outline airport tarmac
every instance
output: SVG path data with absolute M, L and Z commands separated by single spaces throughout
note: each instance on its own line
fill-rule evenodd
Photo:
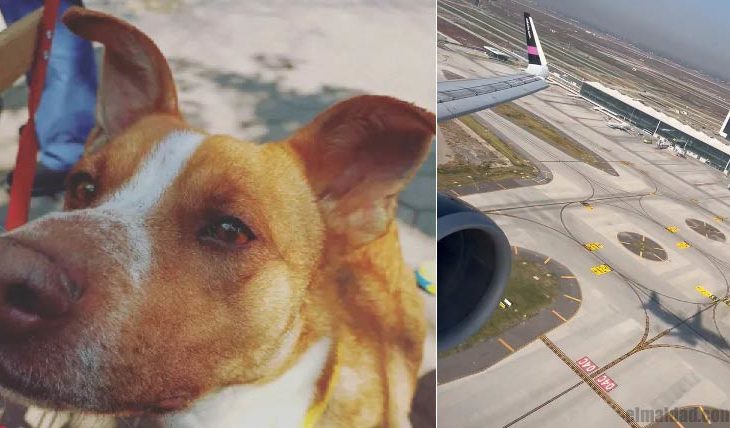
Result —
M 721 300 L 729 295 L 730 249 L 725 239 L 730 233 L 730 194 L 724 174 L 695 160 L 677 157 L 667 150 L 659 150 L 622 131 L 609 128 L 604 117 L 587 103 L 555 85 L 515 103 L 538 115 L 608 160 L 620 176 L 615 177 L 574 159 L 489 110 L 476 115 L 552 171 L 553 180 L 546 184 L 466 195 L 462 198 L 487 213 L 502 227 L 512 244 L 552 257 L 576 275 L 582 294 L 581 306 L 574 317 L 484 371 L 438 386 L 439 421 L 450 427 L 550 427 L 583 426 L 602 427 L 645 426 L 654 421 L 641 418 L 641 409 L 663 412 L 695 404 L 730 410 L 730 344 L 730 306 Z M 512 67 L 471 55 L 439 49 L 439 67 L 470 78 L 513 72 Z M 592 252 L 585 247 L 587 243 L 597 243 Z

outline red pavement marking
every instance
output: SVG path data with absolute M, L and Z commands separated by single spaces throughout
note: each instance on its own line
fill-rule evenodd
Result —
M 617 387 L 617 385 L 607 374 L 602 374 L 593 379 L 596 384 L 600 387 L 606 392 L 609 392 Z
M 581 369 L 583 371 L 588 374 L 592 373 L 593 371 L 597 370 L 598 367 L 589 357 L 585 356 L 580 359 L 576 361 L 576 362 Z

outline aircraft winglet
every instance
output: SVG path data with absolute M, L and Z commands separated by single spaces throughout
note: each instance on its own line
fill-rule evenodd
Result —
M 528 65 L 525 70 L 526 72 L 543 78 L 547 78 L 549 74 L 546 58 L 542 49 L 537 32 L 536 32 L 533 20 L 529 13 L 525 12 L 524 15 L 527 46 Z

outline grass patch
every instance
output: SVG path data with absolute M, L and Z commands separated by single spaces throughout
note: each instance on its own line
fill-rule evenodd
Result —
M 457 160 L 452 161 L 447 164 L 438 167 L 438 186 L 439 190 L 454 188 L 459 186 L 472 184 L 480 182 L 493 182 L 503 180 L 520 178 L 527 179 L 535 177 L 539 170 L 530 162 L 522 157 L 494 133 L 480 123 L 473 116 L 464 116 L 458 119 L 481 138 L 485 142 L 491 146 L 511 162 L 513 166 L 499 167 L 492 167 L 487 163 L 477 165 Z
M 504 103 L 492 108 L 493 111 L 511 122 L 572 157 L 596 168 L 612 175 L 618 175 L 611 165 L 595 153 L 587 148 L 546 121 L 513 103 Z
M 516 152 L 505 143 L 496 135 L 477 121 L 473 116 L 462 116 L 459 120 L 504 156 L 515 166 L 519 165 L 528 164 L 529 162 L 518 156 Z
M 439 357 L 443 357 L 460 352 L 490 338 L 498 335 L 504 331 L 535 315 L 542 309 L 550 305 L 555 299 L 559 292 L 559 279 L 547 269 L 546 265 L 540 262 L 534 262 L 522 260 L 515 256 L 512 263 L 512 271 L 503 298 L 507 298 L 513 305 L 505 309 L 497 308 L 489 321 L 483 325 L 479 331 L 454 348 L 439 353 Z
M 535 176 L 533 168 L 527 167 L 507 167 L 491 168 L 488 166 L 481 166 L 477 167 L 471 166 L 443 166 L 438 168 L 438 190 L 447 190 L 466 185 L 470 185 L 482 182 L 495 182 L 503 180 L 518 178 L 524 178 L 528 179 Z

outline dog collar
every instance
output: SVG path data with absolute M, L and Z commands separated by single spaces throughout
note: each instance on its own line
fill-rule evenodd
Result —
M 339 378 L 340 366 L 340 345 L 339 341 L 335 347 L 335 351 L 333 357 L 334 361 L 327 385 L 324 391 L 318 399 L 309 407 L 302 424 L 302 428 L 313 428 L 322 416 L 324 413 L 332 397 L 334 388 Z

